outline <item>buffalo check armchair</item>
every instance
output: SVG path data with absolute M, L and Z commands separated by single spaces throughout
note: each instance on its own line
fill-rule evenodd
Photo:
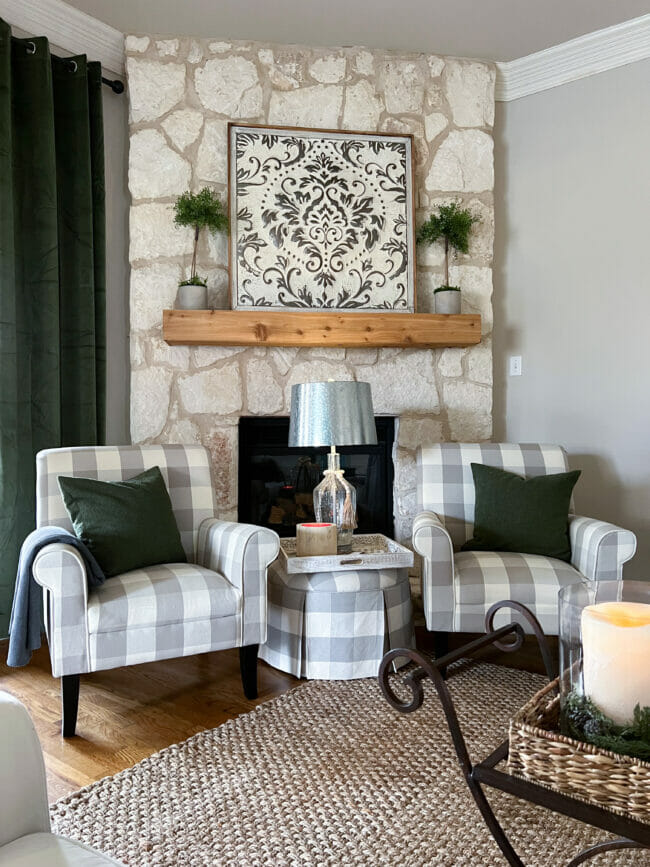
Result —
M 558 592 L 563 586 L 583 579 L 602 580 L 621 579 L 623 566 L 636 552 L 636 539 L 633 533 L 603 521 L 571 514 L 569 520 L 571 563 L 544 556 L 507 552 L 459 551 L 460 547 L 473 535 L 475 495 L 471 463 L 481 463 L 528 477 L 568 471 L 565 449 L 557 445 L 441 443 L 419 448 L 417 458 L 417 491 L 418 513 L 414 521 L 412 542 L 415 550 L 422 558 L 423 568 L 422 583 L 424 612 L 427 628 L 437 634 L 436 650 L 444 653 L 447 632 L 484 632 L 485 614 L 493 603 L 506 599 L 518 601 L 531 609 L 547 634 L 558 634 Z M 509 611 L 506 616 L 525 622 Z
M 101 586 L 89 588 L 83 559 L 73 547 L 63 544 L 47 544 L 37 555 L 33 569 L 34 579 L 43 587 L 45 619 L 53 676 L 62 678 L 63 736 L 75 734 L 80 674 L 112 668 L 238 647 L 244 691 L 248 698 L 257 697 L 257 649 L 267 636 L 267 566 L 276 558 L 279 548 L 278 536 L 266 528 L 217 520 L 208 451 L 200 446 L 154 445 L 64 448 L 41 451 L 37 456 L 37 526 L 54 525 L 73 531 L 57 482 L 60 475 L 91 478 L 106 481 L 126 480 L 153 466 L 159 467 L 167 486 L 188 563 L 172 563 L 133 570 L 107 579 Z

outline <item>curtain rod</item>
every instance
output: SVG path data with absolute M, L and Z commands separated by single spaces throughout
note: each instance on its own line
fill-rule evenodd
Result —
M 125 89 L 123 82 L 118 79 L 111 80 L 103 76 L 101 78 L 101 83 L 107 86 L 116 94 L 122 94 Z M 60 58 L 55 55 L 51 55 L 66 64 L 72 72 L 75 72 L 77 68 L 77 64 L 74 60 L 66 58 Z M 33 41 L 20 39 L 19 42 L 26 42 L 26 50 L 28 54 L 34 54 L 36 51 L 36 45 Z

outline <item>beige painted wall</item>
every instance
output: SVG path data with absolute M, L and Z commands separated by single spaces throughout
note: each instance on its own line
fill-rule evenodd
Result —
M 495 127 L 496 180 L 495 201 L 496 222 L 494 316 L 494 433 L 496 439 L 560 442 L 569 450 L 572 466 L 584 470 L 575 493 L 579 512 L 613 521 L 633 530 L 639 538 L 639 553 L 626 569 L 626 576 L 650 578 L 650 344 L 648 333 L 650 314 L 650 61 L 644 61 L 498 106 Z M 508 355 L 523 355 L 523 376 L 511 378 L 505 374 Z

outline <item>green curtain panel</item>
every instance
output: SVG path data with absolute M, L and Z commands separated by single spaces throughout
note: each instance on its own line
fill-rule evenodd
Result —
M 99 444 L 104 440 L 105 410 L 105 271 L 104 170 L 101 79 L 100 64 L 87 62 L 85 56 L 63 59 L 51 55 L 46 38 L 14 39 L 7 23 L 0 19 L 0 634 L 7 635 L 20 544 L 35 525 L 35 453 L 49 447 Z

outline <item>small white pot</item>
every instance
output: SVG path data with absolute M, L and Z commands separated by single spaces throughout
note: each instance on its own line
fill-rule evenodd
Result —
M 205 286 L 197 285 L 183 285 L 178 287 L 176 303 L 176 307 L 180 309 L 201 310 L 208 308 L 207 289 Z
M 460 314 L 461 310 L 461 291 L 454 289 L 450 290 L 442 290 L 434 293 L 435 303 L 435 312 L 438 314 Z

